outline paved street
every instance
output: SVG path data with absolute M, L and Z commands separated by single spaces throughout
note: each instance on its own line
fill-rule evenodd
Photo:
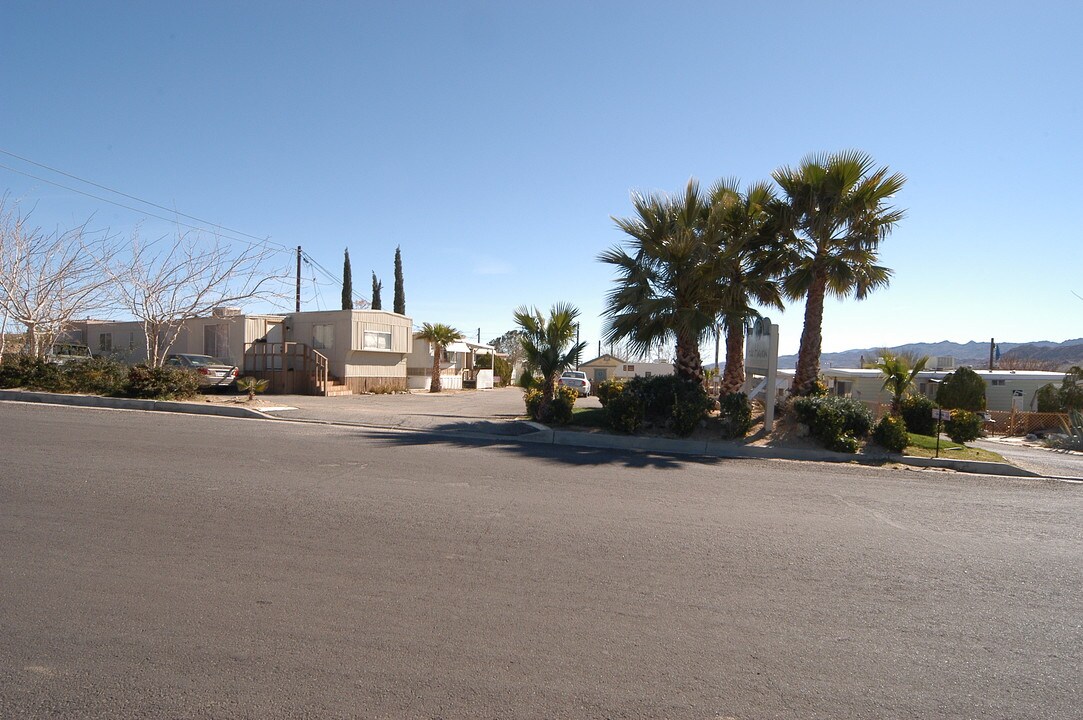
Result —
M 4 403 L 0 408 L 0 710 L 2 718 L 255 717 L 517 718 L 1078 718 L 1083 702 L 1083 488 L 1049 481 L 778 461 L 696 460 L 568 447 L 481 443 L 370 429 Z

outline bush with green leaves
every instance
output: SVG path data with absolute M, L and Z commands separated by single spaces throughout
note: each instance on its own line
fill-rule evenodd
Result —
M 517 385 L 525 390 L 529 390 L 536 387 L 539 383 L 533 372 L 529 370 L 524 370 L 517 381 Z
M 1050 383 L 1042 386 L 1036 393 L 1037 412 L 1052 413 L 1060 412 L 1063 407 L 1060 401 L 1060 396 L 1057 387 Z
M 959 409 L 977 412 L 984 411 L 986 407 L 985 382 L 975 371 L 969 368 L 964 367 L 958 369 L 944 377 L 937 390 L 936 401 L 942 408 L 954 410 Z
M 605 408 L 605 417 L 607 425 L 614 430 L 632 435 L 639 430 L 643 424 L 645 415 L 643 399 L 639 393 L 634 391 L 625 391 L 611 396 Z
M 129 372 L 128 366 L 115 359 L 106 357 L 95 357 L 89 359 L 69 363 L 63 366 L 62 372 L 68 389 L 73 392 L 107 396 L 125 395 Z
M 1060 407 L 1066 411 L 1083 410 L 1083 367 L 1073 366 L 1067 372 L 1058 393 Z
M 191 370 L 168 367 L 150 367 L 146 365 L 138 365 L 129 368 L 126 388 L 127 394 L 136 398 L 175 400 L 185 399 L 197 395 L 200 388 L 199 376 Z
M 976 413 L 966 410 L 955 409 L 951 411 L 951 418 L 944 423 L 944 430 L 953 442 L 960 443 L 970 442 L 981 437 L 983 428 L 983 418 Z
M 810 434 L 830 449 L 842 452 L 856 452 L 858 439 L 866 437 L 873 426 L 873 415 L 865 404 L 854 399 L 830 396 L 806 396 L 794 398 L 790 407 L 797 421 L 808 426 Z
M 67 384 L 59 365 L 47 362 L 43 359 L 21 354 L 5 355 L 0 367 L 0 388 L 23 388 L 33 390 L 56 391 L 65 391 Z
M 752 428 L 752 407 L 747 395 L 741 392 L 723 394 L 719 400 L 720 408 L 721 433 L 723 438 L 744 438 Z
M 923 395 L 914 394 L 903 399 L 900 406 L 901 416 L 908 432 L 916 434 L 930 436 L 935 434 L 937 422 L 933 415 L 936 405 L 933 400 Z
M 1061 420 L 1064 431 L 1063 437 L 1058 437 L 1047 440 L 1048 445 L 1055 448 L 1068 450 L 1083 451 L 1083 412 L 1078 410 L 1074 410 L 1069 413 L 1068 420 Z
M 553 400 L 546 403 L 543 392 L 536 388 L 528 389 L 524 395 L 524 399 L 527 413 L 533 420 L 547 424 L 563 425 L 571 422 L 573 415 L 573 410 L 578 394 L 574 389 L 564 386 L 556 386 Z
M 701 384 L 673 375 L 665 375 L 648 378 L 632 378 L 626 382 L 620 397 L 635 394 L 639 400 L 633 407 L 642 406 L 642 422 L 684 436 L 691 435 L 713 403 Z
M 624 391 L 626 380 L 618 378 L 611 378 L 598 383 L 593 389 L 600 403 L 603 408 L 607 406 L 611 399 L 621 394 Z
M 872 438 L 878 444 L 891 452 L 902 453 L 910 443 L 907 427 L 903 418 L 889 415 L 882 418 L 873 429 Z

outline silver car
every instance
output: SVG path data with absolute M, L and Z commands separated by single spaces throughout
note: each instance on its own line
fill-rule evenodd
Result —
M 191 370 L 199 374 L 200 384 L 202 388 L 219 387 L 229 387 L 236 382 L 239 371 L 238 367 L 222 360 L 205 355 L 191 354 L 169 354 L 164 364 L 168 367 L 177 367 Z
M 590 396 L 591 392 L 591 384 L 585 372 L 579 371 L 565 371 L 558 380 L 558 384 L 569 387 L 577 392 L 580 397 Z

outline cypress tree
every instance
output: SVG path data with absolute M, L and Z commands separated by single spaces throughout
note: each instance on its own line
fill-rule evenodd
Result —
M 394 285 L 394 290 L 393 309 L 395 313 L 405 315 L 405 301 L 404 284 L 400 248 L 396 247 L 394 262 L 394 274 L 395 278 Z
M 342 298 L 342 310 L 353 309 L 353 299 L 352 274 L 350 260 L 347 247 L 345 253 L 343 271 Z
M 377 278 L 374 272 L 372 274 L 372 296 L 371 309 L 376 310 L 382 310 L 382 302 L 381 297 L 382 283 Z

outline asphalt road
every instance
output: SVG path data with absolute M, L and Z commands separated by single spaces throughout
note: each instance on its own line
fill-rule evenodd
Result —
M 552 446 L 472 444 L 408 433 L 162 414 L 0 404 L 0 718 L 258 717 L 506 718 L 1079 718 L 1083 700 L 1083 491 L 1078 485 L 920 471 L 762 461 L 702 461 Z

